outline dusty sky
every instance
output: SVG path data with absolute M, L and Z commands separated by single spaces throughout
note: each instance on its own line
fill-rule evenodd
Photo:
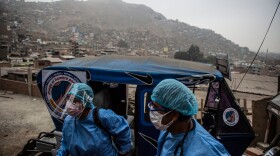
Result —
M 247 47 L 252 51 L 257 51 L 263 39 L 275 11 L 280 0 L 122 0 L 128 3 L 143 4 L 162 14 L 169 19 L 176 19 L 187 24 L 201 28 L 210 29 L 239 45 L 242 47 Z M 270 30 L 260 51 L 267 51 L 280 53 L 280 7 L 276 14 Z M 33 0 L 35 1 L 50 1 L 52 0 Z M 26 0 L 29 1 L 34 1 L 32 0 Z
M 129 3 L 143 4 L 162 14 L 169 19 L 177 19 L 182 22 L 201 28 L 212 29 L 212 30 L 239 45 L 243 47 L 247 47 L 253 51 L 257 51 L 262 41 L 268 27 L 279 2 L 279 0 L 163 0 L 122 0 Z M 268 51 L 280 53 L 280 7 L 277 12 L 267 37 L 262 47 L 261 51 Z

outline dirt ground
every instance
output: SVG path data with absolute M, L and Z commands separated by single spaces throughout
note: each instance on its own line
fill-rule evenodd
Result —
M 0 91 L 0 156 L 8 156 L 17 155 L 22 149 L 29 139 L 37 137 L 41 131 L 49 132 L 54 129 L 53 123 L 44 102 L 42 98 L 28 96 L 19 94 L 9 93 L 5 91 Z
M 49 132 L 53 130 L 54 126 L 46 106 L 42 98 L 35 97 L 31 97 L 26 95 L 11 93 L 6 91 L 0 90 L 0 156 L 10 156 L 17 155 L 22 149 L 29 139 L 36 138 L 39 134 L 39 133 L 44 131 Z M 207 94 L 196 92 L 196 97 L 201 97 L 197 100 L 200 101 L 200 98 L 204 99 Z M 243 97 L 238 97 L 241 99 Z M 251 107 L 249 105 L 249 110 Z

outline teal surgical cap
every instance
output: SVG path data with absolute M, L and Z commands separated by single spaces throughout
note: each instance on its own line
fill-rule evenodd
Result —
M 70 91 L 69 90 L 68 94 L 72 94 L 76 96 L 74 97 L 78 99 L 83 103 L 84 107 L 92 108 L 93 104 L 92 100 L 94 96 L 93 89 L 92 91 L 91 87 L 86 84 L 82 83 L 76 83 L 72 85 Z
M 188 116 L 197 114 L 198 108 L 198 106 L 196 98 L 190 89 L 186 86 L 180 82 L 174 79 L 166 79 L 162 81 L 155 87 L 151 96 L 151 99 L 155 102 L 167 108 L 175 110 L 183 114 L 184 115 Z

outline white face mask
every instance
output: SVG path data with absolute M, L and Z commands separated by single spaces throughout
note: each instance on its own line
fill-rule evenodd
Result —
M 151 122 L 152 122 L 156 129 L 161 130 L 165 130 L 175 121 L 173 120 L 168 123 L 169 124 L 164 125 L 160 122 L 162 122 L 162 118 L 166 115 L 173 111 L 173 110 L 170 111 L 164 114 L 161 114 L 156 111 L 150 111 L 149 113 Z

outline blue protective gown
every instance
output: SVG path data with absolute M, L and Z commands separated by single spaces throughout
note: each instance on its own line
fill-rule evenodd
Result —
M 63 132 L 62 140 L 60 148 L 57 153 L 58 156 L 64 156 L 69 154 L 73 156 L 95 156 L 93 155 L 99 156 L 103 155 L 110 156 L 117 156 L 118 152 L 112 144 L 111 139 L 109 135 L 94 124 L 92 109 L 91 110 L 86 118 L 79 120 L 76 118 L 68 115 L 65 119 L 62 132 Z M 115 139 L 116 142 L 120 147 L 119 151 L 122 153 L 126 153 L 130 151 L 131 147 L 131 133 L 128 124 L 125 119 L 121 116 L 116 115 L 113 111 L 109 110 L 99 109 L 99 117 L 102 123 L 102 124 Z
M 219 142 L 213 137 L 195 120 L 193 120 L 193 130 L 189 131 L 185 139 L 182 148 L 183 146 L 183 156 L 226 156 L 230 155 L 221 143 Z M 158 145 L 157 156 L 167 156 L 174 155 L 175 150 L 183 138 L 183 137 L 185 133 L 175 134 L 176 135 L 166 132 L 168 131 L 162 131 L 160 134 L 158 141 Z M 177 151 L 176 156 L 180 156 L 182 150 L 179 146 L 179 148 Z

